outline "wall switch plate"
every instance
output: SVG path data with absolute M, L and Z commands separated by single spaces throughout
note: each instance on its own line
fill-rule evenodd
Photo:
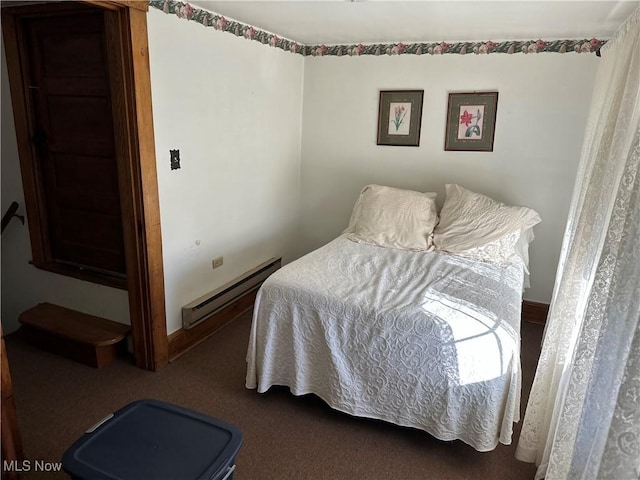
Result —
M 170 156 L 171 170 L 179 169 L 180 167 L 180 153 L 179 149 L 174 149 L 176 150 L 170 150 Z
M 221 256 L 219 257 L 215 257 L 212 261 L 212 268 L 214 269 L 219 267 L 223 265 L 223 257 Z

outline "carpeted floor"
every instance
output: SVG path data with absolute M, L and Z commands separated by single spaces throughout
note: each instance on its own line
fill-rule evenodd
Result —
M 245 356 L 251 318 L 249 312 L 171 364 L 155 373 L 139 370 L 124 358 L 99 370 L 41 351 L 24 343 L 18 333 L 5 337 L 14 386 L 14 392 L 26 456 L 29 460 L 59 461 L 66 448 L 99 419 L 130 402 L 143 398 L 154 398 L 181 405 L 224 420 L 237 426 L 243 432 L 244 442 L 237 460 L 236 480 L 283 479 L 329 479 L 333 480 L 422 479 L 446 480 L 467 479 L 516 480 L 533 478 L 536 467 L 515 460 L 514 451 L 520 429 L 519 423 L 515 425 L 514 445 L 500 445 L 492 452 L 480 453 L 463 443 L 438 441 L 424 432 L 366 419 L 354 418 L 335 411 L 314 396 L 295 397 L 285 388 L 272 389 L 264 395 L 244 388 Z M 543 326 L 524 322 L 522 329 L 523 396 L 521 410 L 525 407 L 538 355 Z M 25 479 L 44 479 L 67 478 L 63 473 L 24 474 Z

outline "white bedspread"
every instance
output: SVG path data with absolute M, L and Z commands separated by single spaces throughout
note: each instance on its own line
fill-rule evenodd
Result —
M 341 236 L 323 247 L 286 266 L 274 274 L 262 285 L 256 300 L 247 356 L 248 365 L 246 386 L 265 393 L 272 385 L 287 385 L 295 395 L 314 393 L 335 409 L 354 415 L 384 420 L 395 424 L 423 429 L 441 440 L 460 439 L 480 451 L 493 450 L 499 442 L 511 443 L 513 421 L 519 421 L 521 379 L 520 360 L 520 320 L 523 271 L 518 267 L 503 267 L 436 252 L 414 252 L 357 244 Z

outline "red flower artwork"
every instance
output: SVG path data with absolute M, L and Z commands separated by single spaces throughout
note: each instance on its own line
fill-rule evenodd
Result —
M 473 119 L 473 115 L 472 115 L 466 110 L 465 109 L 463 113 L 460 117 L 460 124 L 464 124 L 467 128 Z
M 460 124 L 464 124 L 466 128 L 465 137 L 472 137 L 475 133 L 479 138 L 481 135 L 481 131 L 480 127 L 479 122 L 482 118 L 482 114 L 479 108 L 476 115 L 471 114 L 465 109 L 462 115 L 460 115 Z M 471 122 L 475 119 L 475 124 L 470 126 Z

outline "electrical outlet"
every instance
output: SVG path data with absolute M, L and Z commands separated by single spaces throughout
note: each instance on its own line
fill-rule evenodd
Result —
M 223 265 L 223 257 L 221 256 L 217 257 L 215 257 L 212 261 L 212 268 L 214 269 L 219 267 Z

